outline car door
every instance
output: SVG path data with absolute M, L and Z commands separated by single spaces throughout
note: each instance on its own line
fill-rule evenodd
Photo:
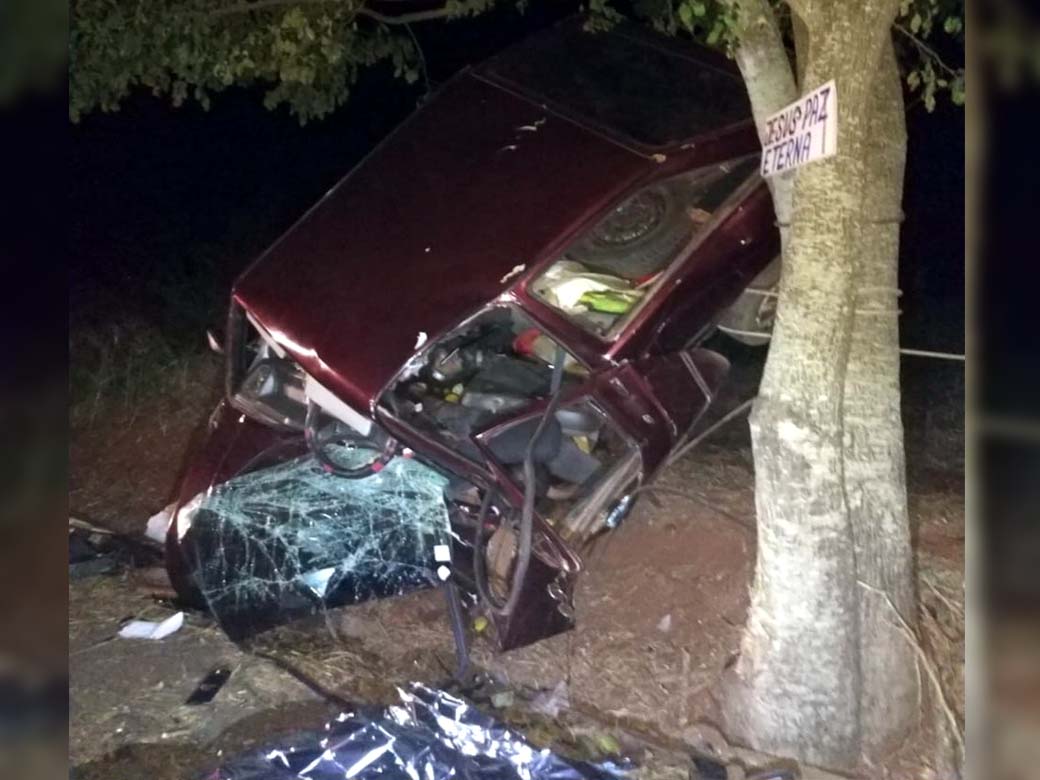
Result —
M 626 362 L 605 374 L 599 382 L 599 394 L 639 442 L 643 453 L 644 478 L 650 477 L 664 464 L 669 454 L 686 440 L 717 394 L 719 388 L 729 369 L 729 361 L 717 352 L 702 348 L 692 348 L 662 355 L 648 356 L 633 362 Z

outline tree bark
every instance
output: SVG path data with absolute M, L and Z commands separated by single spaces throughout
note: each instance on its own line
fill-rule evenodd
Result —
M 734 59 L 740 70 L 749 95 L 754 120 L 761 136 L 764 131 L 766 119 L 798 98 L 799 93 L 774 12 L 767 0 L 738 0 L 733 6 L 739 21 L 738 43 L 734 52 Z M 791 197 L 794 178 L 793 173 L 785 173 L 766 180 L 772 195 L 778 223 L 780 227 L 782 246 L 786 244 L 787 226 L 790 221 Z
M 898 312 L 898 248 L 906 149 L 906 129 L 900 77 L 890 36 L 882 48 L 869 115 L 864 208 L 856 271 L 852 335 L 844 389 L 844 448 L 845 490 L 855 547 L 857 579 L 870 588 L 860 587 L 859 599 L 861 695 L 860 720 L 865 753 L 878 755 L 908 731 L 918 698 L 914 651 L 899 626 L 893 607 L 910 627 L 916 625 L 912 555 L 907 504 L 903 429 L 901 417 Z
M 760 137 L 764 137 L 765 119 L 798 98 L 798 90 L 774 11 L 767 0 L 728 0 L 738 22 L 737 44 L 734 51 L 734 58 L 740 70 L 749 95 L 753 115 Z M 768 331 L 770 318 L 767 311 L 770 302 L 757 292 L 746 292 L 726 313 L 719 323 L 720 327 L 728 328 L 732 336 L 747 344 L 758 345 L 768 343 L 769 335 L 751 336 L 753 332 Z M 781 239 L 781 257 L 788 238 L 793 180 L 793 172 L 771 177 L 767 181 L 772 197 Z M 777 257 L 753 279 L 749 287 L 755 291 L 774 290 L 781 275 L 781 258 Z
M 805 87 L 811 89 L 834 77 L 837 86 L 839 140 L 836 156 L 800 169 L 795 179 L 790 224 L 772 343 L 751 421 L 758 522 L 758 554 L 748 621 L 724 706 L 729 731 L 756 747 L 824 765 L 846 767 L 856 764 L 860 750 L 859 588 L 856 583 L 856 557 L 844 490 L 842 402 L 852 329 L 853 288 L 867 155 L 865 145 L 872 78 L 886 34 L 896 11 L 894 0 L 833 1 L 806 6 L 790 3 L 805 23 L 810 54 L 805 70 Z

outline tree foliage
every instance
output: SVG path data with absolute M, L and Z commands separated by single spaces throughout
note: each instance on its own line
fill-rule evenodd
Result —
M 934 110 L 937 95 L 946 93 L 954 104 L 962 106 L 964 99 L 964 67 L 951 67 L 927 41 L 941 34 L 958 48 L 964 49 L 964 0 L 902 0 L 894 28 L 899 33 L 901 61 L 908 89 L 921 95 L 921 100 L 928 111 Z M 731 52 L 739 34 L 741 9 L 740 0 L 633 0 L 635 13 L 659 31 L 672 35 L 685 33 L 702 43 Z M 619 16 L 609 5 L 609 0 L 593 0 L 590 10 L 602 20 L 593 23 L 593 27 L 611 22 Z M 791 39 L 791 18 L 786 3 L 777 0 L 772 3 L 779 20 L 786 27 L 787 37 Z
M 284 105 L 303 122 L 326 115 L 346 102 L 361 71 L 380 62 L 390 64 L 396 76 L 412 83 L 419 75 L 423 60 L 408 25 L 434 19 L 454 19 L 480 14 L 493 6 L 496 0 L 451 0 L 432 10 L 389 15 L 373 10 L 359 0 L 73 0 L 70 30 L 70 115 L 74 122 L 89 111 L 115 111 L 132 90 L 143 88 L 178 105 L 192 98 L 207 107 L 212 94 L 233 85 L 264 87 L 267 108 Z M 938 95 L 945 91 L 956 104 L 964 101 L 964 70 L 947 65 L 928 41 L 939 34 L 963 43 L 963 0 L 903 0 L 896 28 L 900 35 L 907 87 L 931 110 Z M 665 34 L 690 36 L 707 45 L 730 51 L 738 29 L 739 0 L 632 0 L 632 13 Z M 588 28 L 601 29 L 625 18 L 610 0 L 588 0 Z M 776 2 L 779 17 L 790 25 L 785 4 Z
M 75 0 L 70 31 L 70 117 L 75 121 L 88 111 L 114 111 L 135 87 L 168 96 L 176 106 L 192 98 L 207 107 L 212 94 L 233 85 L 263 85 L 268 109 L 285 104 L 303 122 L 326 115 L 345 102 L 361 70 L 379 63 L 390 63 L 396 76 L 410 82 L 419 76 L 420 58 L 413 39 L 403 24 L 438 17 L 459 17 L 480 12 L 491 4 L 486 0 L 451 1 L 441 9 L 389 18 L 364 6 L 363 0 L 265 0 L 214 2 L 210 0 Z

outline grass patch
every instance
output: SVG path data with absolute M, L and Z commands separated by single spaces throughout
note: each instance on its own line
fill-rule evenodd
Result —
M 69 342 L 70 360 L 70 425 L 74 428 L 90 427 L 101 417 L 114 415 L 131 422 L 144 402 L 157 396 L 182 393 L 195 381 L 200 363 L 213 361 L 201 333 L 195 343 L 183 338 L 172 337 L 156 326 L 143 322 L 124 319 L 101 326 L 86 327 L 70 330 Z

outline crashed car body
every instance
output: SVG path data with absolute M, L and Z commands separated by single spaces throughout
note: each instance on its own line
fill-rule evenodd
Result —
M 515 647 L 566 629 L 574 620 L 572 596 L 584 545 L 621 522 L 636 495 L 690 436 L 729 369 L 724 357 L 700 345 L 779 251 L 771 199 L 757 172 L 759 145 L 739 75 L 715 55 L 627 27 L 592 36 L 573 19 L 550 29 L 447 82 L 240 276 L 233 288 L 226 339 L 227 393 L 210 419 L 208 438 L 188 463 L 168 537 L 170 575 L 183 596 L 205 601 L 233 634 L 263 628 L 290 611 L 352 602 L 449 579 L 488 611 L 500 647 Z

